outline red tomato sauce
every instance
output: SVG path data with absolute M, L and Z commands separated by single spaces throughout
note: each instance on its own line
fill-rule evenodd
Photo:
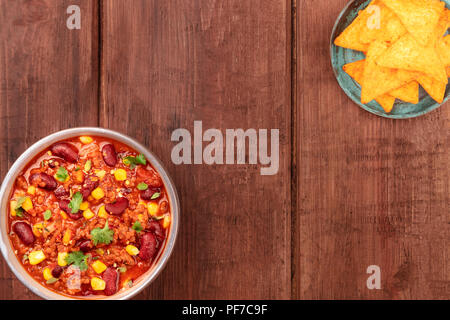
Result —
M 10 240 L 16 255 L 30 275 L 44 286 L 61 294 L 78 297 L 110 295 L 133 286 L 142 274 L 151 268 L 164 248 L 171 221 L 170 205 L 162 179 L 144 156 L 120 142 L 102 137 L 82 136 L 59 142 L 44 150 L 31 160 L 17 178 L 10 196 L 10 206 L 8 212 L 8 220 Z

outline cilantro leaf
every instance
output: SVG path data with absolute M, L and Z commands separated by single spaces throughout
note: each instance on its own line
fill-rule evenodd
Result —
M 69 176 L 68 171 L 63 167 L 59 167 L 57 171 L 55 176 L 57 180 L 61 182 L 65 182 Z
M 144 182 L 142 182 L 137 185 L 137 189 L 143 191 L 148 189 L 148 185 Z
M 52 216 L 52 212 L 50 210 L 46 210 L 44 213 L 44 220 L 46 220 L 46 221 L 50 219 Z
M 87 260 L 88 256 L 86 255 L 81 251 L 74 251 L 76 252 L 72 252 L 67 255 L 65 261 L 70 265 L 72 264 L 76 266 L 81 270 L 79 271 L 84 271 L 88 268 L 86 260 Z
M 142 154 L 140 154 L 135 158 L 137 163 L 139 164 L 146 165 L 146 159 L 144 155 Z
M 91 230 L 92 242 L 93 240 L 94 245 L 97 245 L 99 243 L 109 244 L 111 243 L 113 239 L 114 231 L 110 229 L 109 230 L 108 223 L 107 221 L 103 229 L 99 228 L 94 228 L 96 229 Z
M 70 212 L 74 214 L 78 212 L 81 204 L 83 200 L 82 194 L 80 192 L 76 192 L 73 196 L 68 206 L 71 210 L 72 211 Z
M 134 169 L 138 164 L 146 165 L 147 162 L 145 157 L 143 154 L 139 154 L 139 155 L 135 157 L 131 156 L 128 156 L 123 159 L 123 163 L 126 165 L 129 165 L 131 169 Z
M 134 230 L 138 233 L 142 231 L 143 229 L 141 223 L 138 221 L 137 221 L 133 224 L 132 229 Z

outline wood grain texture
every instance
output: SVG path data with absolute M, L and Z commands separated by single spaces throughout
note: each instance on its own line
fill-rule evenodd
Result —
M 96 2 L 85 0 L 75 2 L 80 6 L 82 13 L 82 30 L 69 30 L 66 26 L 67 13 L 65 9 L 75 1 L 25 0 L 16 1 L 0 0 L 0 127 L 0 169 L 2 178 L 16 158 L 28 147 L 39 139 L 55 131 L 66 128 L 87 125 L 97 126 L 98 122 L 98 57 L 97 24 L 98 8 Z M 33 299 L 37 297 L 24 287 L 9 269 L 5 261 L 0 258 L 0 299 Z
M 290 4 L 286 1 L 160 1 L 126 0 L 103 2 L 101 126 L 119 130 L 140 140 L 161 158 L 174 180 L 179 192 L 182 208 L 179 234 L 175 250 L 164 272 L 138 298 L 142 299 L 169 298 L 209 299 L 226 298 L 254 299 L 267 298 L 290 298 L 290 46 Z M 171 132 L 180 127 L 193 132 L 194 120 L 202 120 L 204 130 L 215 127 L 225 133 L 226 128 L 280 128 L 280 168 L 277 176 L 260 176 L 259 166 L 245 165 L 186 165 L 174 166 L 170 158 L 171 150 L 175 143 L 170 142 Z
M 82 30 L 73 32 L 66 28 L 66 8 L 73 0 L 0 0 L 0 171 L 2 178 L 18 155 L 39 138 L 59 129 L 84 125 L 99 125 L 126 133 L 148 146 L 165 164 L 178 189 L 182 208 L 179 237 L 173 254 L 162 274 L 137 299 L 418 299 L 448 299 L 450 294 L 449 147 L 449 104 L 423 117 L 403 121 L 382 119 L 360 109 L 340 89 L 333 75 L 329 58 L 329 39 L 333 24 L 347 0 L 295 0 L 292 4 L 286 0 L 221 1 L 217 0 L 184 1 L 180 0 L 78 0 L 82 13 Z M 169 140 L 174 129 L 185 128 L 192 132 L 194 120 L 203 120 L 203 129 L 280 128 L 280 168 L 277 176 L 261 176 L 258 165 L 174 165 L 169 156 L 175 143 Z M 0 299 L 32 299 L 37 298 L 20 283 L 1 258 L 0 263 Z M 382 269 L 382 290 L 368 290 L 366 268 L 374 263 Z
M 297 92 L 297 114 L 296 118 L 298 187 L 293 230 L 293 277 L 292 288 L 293 298 L 314 299 L 448 299 L 450 292 L 450 274 L 449 247 L 450 237 L 449 210 L 449 133 L 450 107 L 448 103 L 430 114 L 411 120 L 390 120 L 377 117 L 361 109 L 349 99 L 339 87 L 332 72 L 329 55 L 329 39 L 334 22 L 347 1 L 297 0 Z M 380 266 L 382 275 L 382 290 L 367 290 L 366 285 L 366 268 L 373 264 Z

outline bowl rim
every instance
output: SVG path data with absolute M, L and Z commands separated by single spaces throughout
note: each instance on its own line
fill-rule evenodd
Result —
M 334 45 L 334 40 L 336 33 L 337 29 L 346 12 L 354 3 L 359 1 L 364 2 L 368 1 L 368 5 L 371 2 L 368 0 L 352 0 L 347 2 L 347 3 L 339 14 L 336 20 L 331 33 L 329 45 L 329 49 L 331 65 L 333 72 L 338 83 L 342 91 L 356 104 L 366 111 L 375 115 L 388 119 L 403 120 L 420 117 L 437 109 L 450 100 L 450 95 L 447 95 L 444 99 L 442 103 L 435 102 L 429 107 L 419 112 L 410 114 L 403 115 L 393 114 L 387 113 L 383 111 L 378 111 L 371 108 L 365 104 L 363 104 L 358 100 L 348 93 L 341 82 L 338 72 L 335 68 L 335 58 L 333 54 L 333 49 L 338 46 Z M 450 5 L 449 0 L 442 0 L 446 5 L 446 6 Z M 347 48 L 342 48 L 345 50 L 349 50 L 356 51 Z
M 121 300 L 130 299 L 140 292 L 158 276 L 164 268 L 167 263 L 175 245 L 179 226 L 179 221 L 180 207 L 178 194 L 172 179 L 169 175 L 159 159 L 142 144 L 127 135 L 109 129 L 98 127 L 76 127 L 55 132 L 42 138 L 33 144 L 22 153 L 16 160 L 10 168 L 4 178 L 0 190 L 0 208 L 1 212 L 6 212 L 9 196 L 14 182 L 18 175 L 34 156 L 54 143 L 71 138 L 84 135 L 89 135 L 103 137 L 113 139 L 129 146 L 145 155 L 147 159 L 160 175 L 162 179 L 169 197 L 169 201 L 171 209 L 171 223 L 169 232 L 169 236 L 156 264 L 152 266 L 132 288 L 126 290 L 120 291 L 112 296 L 102 296 L 99 298 L 89 299 L 62 294 L 47 288 L 34 279 L 23 267 L 15 254 L 11 245 L 7 231 L 7 213 L 0 215 L 0 250 L 9 267 L 20 281 L 31 291 L 42 298 L 51 300 L 55 299 L 60 300 L 64 299 L 75 300 Z

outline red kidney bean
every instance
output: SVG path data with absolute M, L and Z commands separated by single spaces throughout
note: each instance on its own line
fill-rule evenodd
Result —
M 31 226 L 27 223 L 22 221 L 18 222 L 16 222 L 13 226 L 13 230 L 18 236 L 23 243 L 28 246 L 34 243 L 35 239 Z
M 159 222 L 153 220 L 148 224 L 147 229 L 148 230 L 156 236 L 159 241 L 163 241 L 165 238 L 165 231 L 161 226 Z
M 169 205 L 167 201 L 163 201 L 160 203 L 160 207 L 159 209 L 161 214 L 166 213 L 168 211 Z
M 105 286 L 104 293 L 109 296 L 115 294 L 117 291 L 118 274 L 116 269 L 111 267 L 108 267 L 103 274 L 102 278 L 105 282 Z
M 146 183 L 152 187 L 156 188 L 161 187 L 162 187 L 162 181 L 158 174 L 152 170 L 153 169 L 148 170 L 140 166 L 137 169 L 137 176 L 145 180 Z
M 51 148 L 51 152 L 55 155 L 62 158 L 67 161 L 73 163 L 77 162 L 78 158 L 78 152 L 77 148 L 73 145 L 65 142 L 61 142 L 61 143 L 54 144 Z
M 82 195 L 84 200 L 89 196 L 94 189 L 98 187 L 99 183 L 99 181 L 97 180 L 92 180 L 91 178 L 87 178 L 89 179 L 86 179 L 82 187 L 81 192 Z
M 48 190 L 55 190 L 57 186 L 57 183 L 54 177 L 42 172 L 38 173 L 36 173 L 32 174 L 29 178 L 29 183 L 40 188 Z
M 60 200 L 59 203 L 60 209 L 67 213 L 71 219 L 77 220 L 81 218 L 82 215 L 81 214 L 79 210 L 77 213 L 72 213 L 71 208 L 68 207 L 70 201 L 66 199 L 62 200 Z
M 16 186 L 20 189 L 27 190 L 28 186 L 28 184 L 25 178 L 23 177 L 25 176 L 19 176 L 16 181 Z
M 104 161 L 108 166 L 113 167 L 117 164 L 117 154 L 115 148 L 113 144 L 107 144 L 103 146 L 102 150 L 102 154 Z
M 84 252 L 85 253 L 91 250 L 92 248 L 92 244 L 91 240 L 84 240 L 80 242 L 78 246 L 79 246 L 80 250 Z
M 143 260 L 148 261 L 152 259 L 156 253 L 157 249 L 157 241 L 155 237 L 156 236 L 151 233 L 146 233 L 141 237 L 140 244 L 140 251 L 138 256 Z
M 58 278 L 62 275 L 63 269 L 61 266 L 56 266 L 52 271 L 52 275 L 54 278 Z
M 160 193 L 160 189 L 158 188 L 154 188 L 150 187 L 145 190 L 142 190 L 140 193 L 140 197 L 144 200 L 151 200 L 153 195 L 156 193 Z M 153 199 L 157 199 L 161 196 L 159 194 L 158 196 Z
M 54 192 L 55 196 L 59 199 L 67 197 L 70 195 L 69 191 L 68 191 L 63 187 L 65 186 L 60 185 Z
M 115 215 L 119 215 L 123 213 L 128 207 L 129 203 L 128 199 L 123 197 L 118 197 L 115 202 L 106 204 L 105 207 L 105 208 L 107 212 Z

